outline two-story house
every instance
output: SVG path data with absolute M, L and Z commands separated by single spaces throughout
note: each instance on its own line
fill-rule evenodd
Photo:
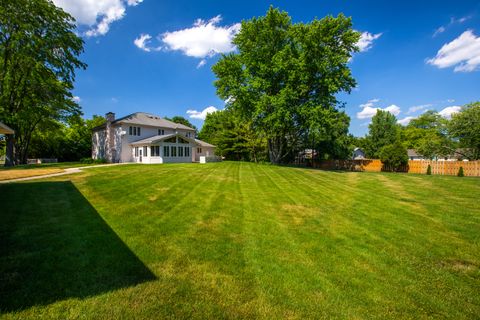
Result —
M 115 120 L 115 113 L 109 112 L 106 116 L 106 123 L 93 129 L 92 136 L 92 159 L 104 158 L 109 162 L 130 162 L 153 163 L 182 162 L 192 162 L 199 161 L 200 156 L 214 156 L 215 146 L 195 138 L 195 130 L 185 125 L 176 123 L 148 113 L 137 112 Z

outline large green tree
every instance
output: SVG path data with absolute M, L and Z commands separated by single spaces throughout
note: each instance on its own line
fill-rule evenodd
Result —
M 430 110 L 416 118 L 412 119 L 408 125 L 402 128 L 400 134 L 402 142 L 405 147 L 415 149 L 420 154 L 429 159 L 432 159 L 450 154 L 452 154 L 455 148 L 455 144 L 448 135 L 447 128 L 448 119 L 443 118 L 437 111 Z
M 379 158 L 380 154 L 380 150 L 384 147 L 388 145 L 394 144 L 399 138 L 398 133 L 399 126 L 398 126 L 396 117 L 391 113 L 387 111 L 381 110 L 377 110 L 376 114 L 372 117 L 372 121 L 369 127 L 369 132 L 366 138 L 366 150 L 365 150 L 367 157 L 372 158 Z
M 12 165 L 19 162 L 26 162 L 32 134 L 42 122 L 50 119 L 63 120 L 71 116 L 80 114 L 80 108 L 72 99 L 71 90 L 73 86 L 76 69 L 86 67 L 78 58 L 83 49 L 83 40 L 76 35 L 74 20 L 71 16 L 56 6 L 49 0 L 0 0 L 0 120 L 15 130 L 15 136 L 7 136 L 7 152 L 5 165 Z
M 464 148 L 465 156 L 471 159 L 480 159 L 480 102 L 476 102 L 465 105 L 460 112 L 453 115 L 448 127 L 450 135 L 458 140 L 461 146 Z
M 336 94 L 340 92 L 349 92 L 356 84 L 347 65 L 352 53 L 358 50 L 356 46 L 360 36 L 352 27 L 351 19 L 341 14 L 336 17 L 328 16 L 320 20 L 315 20 L 309 23 L 293 23 L 287 13 L 271 7 L 265 16 L 243 21 L 240 32 L 236 35 L 233 41 L 237 48 L 237 52 L 223 56 L 212 68 L 217 78 L 215 82 L 217 93 L 222 99 L 230 101 L 226 107 L 235 109 L 245 120 L 250 122 L 254 130 L 262 133 L 267 140 L 269 158 L 272 163 L 284 162 L 309 132 L 321 131 L 333 117 L 324 115 L 334 113 L 340 105 Z
M 197 130 L 196 126 L 193 125 L 189 120 L 182 116 L 174 116 L 171 118 L 165 116 L 164 119 L 180 124 L 182 124 L 189 127 L 194 129 Z
M 266 152 L 266 140 L 261 133 L 252 129 L 251 122 L 245 121 L 232 110 L 227 109 L 208 114 L 199 134 L 199 138 L 216 146 L 216 153 L 230 160 L 261 161 L 265 160 Z
M 60 161 L 77 161 L 83 158 L 91 157 L 92 143 L 92 129 L 97 126 L 101 125 L 105 122 L 105 118 L 95 115 L 90 119 L 85 120 L 81 117 L 70 117 L 66 123 L 54 120 L 45 121 L 40 124 L 31 137 L 32 142 L 29 151 L 30 156 L 36 158 L 56 158 Z

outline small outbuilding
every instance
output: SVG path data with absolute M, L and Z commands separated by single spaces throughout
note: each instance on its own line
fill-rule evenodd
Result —
M 8 135 L 13 134 L 14 134 L 14 130 L 9 127 L 6 125 L 0 122 L 0 134 Z

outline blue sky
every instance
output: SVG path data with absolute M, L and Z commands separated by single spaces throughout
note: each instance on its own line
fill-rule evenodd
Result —
M 85 53 L 81 56 L 89 68 L 77 72 L 74 94 L 87 117 L 112 111 L 121 116 L 138 111 L 143 111 L 165 116 L 181 115 L 187 117 L 199 128 L 203 123 L 201 119 L 209 111 L 223 108 L 225 102 L 216 97 L 211 66 L 219 59 L 219 53 L 234 50 L 229 41 L 238 29 L 239 21 L 264 14 L 270 5 L 286 10 L 295 22 L 308 22 L 315 18 L 342 13 L 352 17 L 354 29 L 362 32 L 362 52 L 356 54 L 349 65 L 359 86 L 349 94 L 340 94 L 339 98 L 346 103 L 345 110 L 351 118 L 350 132 L 361 137 L 367 132 L 371 116 L 379 108 L 391 111 L 403 123 L 429 109 L 437 110 L 447 117 L 462 105 L 480 99 L 480 1 L 280 1 L 225 1 L 89 0 L 54 0 L 55 4 L 62 7 L 77 19 L 78 31 L 85 41 Z

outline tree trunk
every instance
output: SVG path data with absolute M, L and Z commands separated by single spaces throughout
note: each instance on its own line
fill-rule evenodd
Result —
M 14 135 L 10 134 L 9 134 L 7 135 L 6 136 L 6 155 L 4 167 L 10 167 L 15 165 L 14 156 Z
M 268 143 L 269 157 L 271 163 L 276 164 L 280 164 L 281 159 L 283 158 L 282 154 L 283 148 L 283 144 L 281 138 L 277 137 L 272 138 L 268 139 Z

